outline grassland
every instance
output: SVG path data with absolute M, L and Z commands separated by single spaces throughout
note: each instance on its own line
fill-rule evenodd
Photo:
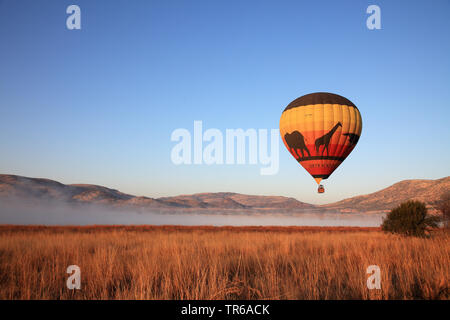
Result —
M 430 238 L 422 239 L 385 234 L 376 228 L 254 227 L 154 227 L 150 226 L 72 227 L 48 227 L 0 226 L 0 299 L 449 299 L 449 267 L 450 255 L 449 234 L 442 230 L 433 232 Z M 66 286 L 67 277 L 66 268 L 74 264 L 81 268 L 81 290 L 69 290 Z M 381 270 L 381 289 L 368 290 L 366 268 L 370 265 L 378 265 Z

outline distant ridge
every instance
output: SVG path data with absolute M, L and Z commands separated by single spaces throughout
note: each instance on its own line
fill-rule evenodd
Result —
M 123 193 L 117 190 L 96 185 L 84 184 L 76 184 L 66 185 L 52 180 L 39 178 L 30 178 L 21 176 L 1 174 L 0 177 L 0 198 L 19 199 L 32 199 L 60 201 L 71 203 L 85 203 L 111 205 L 118 207 L 124 206 L 146 208 L 164 208 L 209 209 L 213 208 L 218 209 L 298 209 L 316 208 L 310 204 L 304 203 L 292 198 L 277 196 L 262 196 L 244 195 L 236 193 L 202 193 L 190 195 L 183 195 L 171 197 L 154 198 L 146 197 L 139 197 Z
M 444 178 L 433 180 L 420 179 L 412 180 L 404 180 L 394 184 L 391 186 L 373 193 L 354 197 L 337 202 L 321 206 L 322 208 L 338 210 L 344 212 L 357 212 L 380 211 L 387 211 L 393 208 L 402 202 L 409 200 L 417 200 L 422 201 L 430 205 L 440 200 L 441 195 L 445 192 L 450 190 L 450 176 Z
M 98 204 L 111 206 L 119 208 L 124 207 L 143 209 L 183 210 L 188 213 L 204 209 L 229 210 L 250 212 L 279 212 L 283 213 L 320 212 L 384 212 L 404 201 L 411 199 L 416 199 L 431 204 L 439 199 L 442 193 L 450 190 L 450 177 L 433 180 L 404 180 L 389 187 L 373 193 L 354 197 L 330 204 L 318 206 L 302 202 L 292 198 L 280 196 L 267 196 L 247 195 L 229 192 L 209 193 L 203 193 L 156 198 L 140 197 L 123 193 L 117 190 L 101 186 L 88 184 L 74 184 L 66 185 L 52 180 L 40 178 L 32 178 L 14 175 L 0 174 L 0 199 L 9 200 L 17 199 L 39 201 L 58 201 L 71 204 Z

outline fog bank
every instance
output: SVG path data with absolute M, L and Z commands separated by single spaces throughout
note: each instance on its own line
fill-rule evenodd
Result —
M 41 225 L 157 225 L 183 225 L 244 226 L 248 225 L 257 226 L 346 226 L 375 227 L 381 224 L 384 214 L 336 213 L 267 214 L 249 214 L 237 211 L 232 214 L 218 214 L 211 210 L 200 213 L 182 213 L 172 212 L 160 213 L 148 211 L 139 212 L 131 210 L 107 208 L 103 206 L 91 205 L 71 205 L 53 202 L 45 203 L 33 203 L 9 202 L 0 204 L 0 224 Z

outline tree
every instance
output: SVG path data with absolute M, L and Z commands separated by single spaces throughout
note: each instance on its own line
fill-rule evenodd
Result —
M 391 210 L 383 220 L 382 226 L 382 230 L 394 233 L 398 233 L 413 236 L 423 237 L 428 227 L 438 227 L 439 217 L 428 215 L 426 206 L 424 202 L 410 200 L 403 203 Z
M 436 207 L 442 214 L 442 218 L 444 225 L 444 226 L 448 228 L 450 223 L 450 191 L 446 191 L 448 192 L 443 193 L 440 199 L 441 200 L 437 202 Z

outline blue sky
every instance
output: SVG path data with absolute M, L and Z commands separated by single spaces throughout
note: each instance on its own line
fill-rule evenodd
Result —
M 24 1 L 0 0 L 0 172 L 53 179 L 66 183 L 93 183 L 115 188 L 128 193 L 153 197 L 201 192 L 231 191 L 252 194 L 283 195 L 314 203 L 327 203 L 360 194 L 372 192 L 403 179 L 444 177 L 450 174 L 450 89 L 449 1 L 98 1 Z M 280 169 L 277 175 L 260 176 L 260 165 L 174 165 L 169 157 L 175 142 L 170 141 L 171 132 L 178 128 L 193 129 L 193 120 L 202 120 L 204 129 L 249 128 L 277 128 L 281 112 L 290 101 L 305 94 L 318 91 L 333 92 L 347 97 L 357 105 L 363 117 L 363 135 L 354 151 L 326 182 L 326 193 L 318 196 L 314 180 L 291 156 L 280 142 Z M 66 9 L 72 3 L 81 7 L 82 30 L 66 29 Z M 368 30 L 366 9 L 371 3 L 381 7 L 381 30 Z

